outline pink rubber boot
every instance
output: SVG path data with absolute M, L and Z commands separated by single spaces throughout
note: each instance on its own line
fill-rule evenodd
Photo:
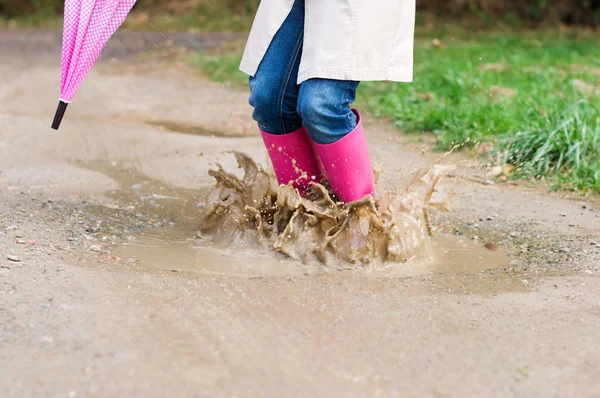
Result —
M 319 160 L 316 153 L 315 148 L 307 133 L 306 129 L 302 127 L 294 132 L 281 135 L 270 134 L 261 130 L 261 134 L 273 166 L 277 180 L 280 185 L 286 185 L 290 183 L 298 190 L 301 196 L 306 196 L 310 188 L 310 182 L 321 182 L 322 173 Z
M 358 111 L 353 109 L 357 119 L 357 125 L 354 130 L 335 143 L 329 144 L 315 144 L 317 151 L 322 163 L 332 189 L 339 199 L 346 203 L 352 202 L 362 199 L 368 195 L 374 195 L 374 176 L 371 164 L 366 140 L 363 129 L 360 115 Z

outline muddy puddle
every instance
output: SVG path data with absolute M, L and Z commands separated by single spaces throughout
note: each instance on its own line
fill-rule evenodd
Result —
M 138 235 L 135 241 L 126 242 L 114 248 L 113 254 L 123 258 L 134 258 L 141 266 L 173 271 L 193 272 L 228 276 L 251 277 L 311 274 L 336 271 L 359 272 L 374 276 L 383 276 L 406 277 L 439 274 L 474 273 L 507 266 L 508 260 L 502 251 L 492 251 L 466 237 L 442 234 L 437 235 L 432 238 L 433 253 L 431 258 L 403 263 L 390 263 L 368 269 L 339 265 L 335 267 L 326 267 L 313 264 L 305 264 L 290 259 L 283 254 L 275 253 L 264 248 L 236 246 L 223 248 L 215 246 L 211 241 L 194 237 L 198 226 L 194 223 L 183 225 L 152 229 Z
M 382 192 L 376 201 L 370 198 L 350 205 L 339 204 L 324 185 L 316 185 L 309 198 L 302 198 L 291 187 L 277 186 L 271 173 L 264 170 L 245 154 L 233 153 L 241 169 L 230 173 L 219 166 L 210 172 L 216 183 L 199 207 L 198 222 L 187 221 L 166 227 L 146 229 L 131 239 L 114 247 L 113 254 L 123 258 L 134 259 L 143 266 L 174 271 L 184 271 L 244 277 L 255 277 L 341 271 L 403 277 L 433 274 L 470 273 L 507 266 L 508 262 L 503 252 L 486 249 L 482 244 L 460 236 L 435 234 L 429 215 L 429 208 L 443 208 L 447 200 L 442 194 L 436 197 L 438 184 L 444 173 L 444 169 L 433 167 L 417 174 L 410 184 L 393 192 Z M 170 207 L 178 205 L 172 201 Z
M 170 132 L 200 136 L 213 137 L 234 137 L 236 135 L 226 134 L 222 131 L 210 131 L 203 127 L 174 122 L 175 121 L 161 120 L 148 120 L 144 123 L 151 125 L 156 126 Z

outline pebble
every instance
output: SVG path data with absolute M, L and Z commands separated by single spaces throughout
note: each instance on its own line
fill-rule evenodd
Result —
M 571 250 L 568 248 L 562 248 L 558 250 L 560 251 L 558 252 L 565 253 L 570 253 Z
M 41 340 L 43 343 L 54 344 L 54 338 L 53 336 L 45 335 L 46 336 L 42 336 Z
M 26 241 L 22 239 L 18 239 L 16 243 L 18 244 L 22 244 L 21 245 L 28 243 Z
M 561 213 L 560 215 L 561 217 L 565 217 L 568 215 L 565 213 Z
M 519 236 L 520 235 L 516 232 L 511 232 L 509 235 L 510 237 L 515 238 Z
M 494 251 L 498 251 L 498 247 L 493 243 L 492 242 L 488 242 L 483 246 L 489 250 Z
M 10 231 L 18 229 L 19 228 L 15 225 L 10 226 L 6 227 L 6 231 Z
M 18 256 L 14 255 L 8 255 L 7 258 L 9 261 L 16 262 L 21 262 L 21 260 Z
M 493 185 L 496 183 L 492 180 L 486 180 L 485 183 L 485 185 Z
M 91 251 L 98 252 L 102 252 L 102 246 L 100 245 L 91 245 L 90 248 Z

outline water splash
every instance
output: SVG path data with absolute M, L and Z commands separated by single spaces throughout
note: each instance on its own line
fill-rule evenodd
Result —
M 314 184 L 312 190 L 306 198 L 302 198 L 293 187 L 285 185 L 277 186 L 276 178 L 243 153 L 232 152 L 244 174 L 242 179 L 227 171 L 220 165 L 209 173 L 216 181 L 215 187 L 209 194 L 201 215 L 198 236 L 211 239 L 215 244 L 224 246 L 262 244 L 295 259 L 308 263 L 320 262 L 326 265 L 367 266 L 376 266 L 387 263 L 402 263 L 416 259 L 425 260 L 433 257 L 432 228 L 428 210 L 433 207 L 443 207 L 443 201 L 437 202 L 432 200 L 442 178 L 448 172 L 448 167 L 436 164 L 428 169 L 419 171 L 407 187 L 399 187 L 396 192 L 383 192 L 376 201 L 370 197 L 345 205 L 337 200 L 325 185 Z

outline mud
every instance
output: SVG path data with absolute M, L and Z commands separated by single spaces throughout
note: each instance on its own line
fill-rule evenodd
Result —
M 378 204 L 371 198 L 347 205 L 340 203 L 324 185 L 315 184 L 311 193 L 304 199 L 290 186 L 277 186 L 274 175 L 241 152 L 234 152 L 238 165 L 243 171 L 242 177 L 226 171 L 221 165 L 209 172 L 216 179 L 216 185 L 209 193 L 202 207 L 197 235 L 187 223 L 180 227 L 163 228 L 137 236 L 135 242 L 125 242 L 113 251 L 118 257 L 135 259 L 142 265 L 162 269 L 190 271 L 221 275 L 257 277 L 261 276 L 320 272 L 325 270 L 366 271 L 374 275 L 411 276 L 445 273 L 475 272 L 507 266 L 508 260 L 502 251 L 492 251 L 468 239 L 443 234 L 434 236 L 428 209 L 446 207 L 446 200 L 432 200 L 442 178 L 450 167 L 437 165 L 416 174 L 411 183 L 395 192 L 384 192 Z M 171 195 L 172 205 L 176 207 L 183 198 Z
M 285 275 L 316 274 L 337 271 L 348 273 L 358 273 L 371 277 L 406 277 L 427 275 L 473 273 L 509 266 L 509 262 L 503 251 L 491 251 L 467 238 L 440 233 L 431 239 L 430 257 L 423 259 L 414 259 L 408 262 L 380 264 L 377 268 L 354 267 L 336 262 L 336 266 L 323 267 L 317 264 L 308 264 L 292 260 L 286 254 L 278 254 L 268 248 L 262 247 L 238 245 L 227 248 L 217 247 L 210 241 L 192 237 L 198 226 L 194 223 L 175 227 L 161 228 L 139 234 L 134 241 L 122 242 L 111 253 L 124 259 L 134 259 L 141 266 L 164 270 L 194 272 L 207 274 L 253 278 L 266 276 Z
M 357 264 L 375 267 L 389 263 L 401 263 L 415 260 L 427 261 L 433 259 L 431 239 L 432 229 L 429 212 L 433 204 L 431 199 L 448 167 L 436 165 L 417 173 L 409 185 L 394 192 L 384 191 L 379 193 L 377 201 L 371 197 L 348 204 L 343 204 L 323 185 L 314 182 L 311 192 L 304 198 L 290 185 L 277 186 L 274 176 L 261 167 L 245 154 L 234 151 L 239 167 L 245 171 L 241 179 L 221 167 L 209 173 L 216 179 L 216 186 L 209 195 L 200 220 L 199 236 L 209 236 L 215 244 L 222 246 L 243 246 L 255 241 L 305 263 L 320 262 L 327 265 Z
M 150 120 L 146 122 L 147 124 L 157 126 L 164 129 L 168 131 L 185 134 L 197 135 L 200 136 L 221 137 L 236 136 L 222 132 L 218 131 L 207 131 L 204 127 L 200 126 L 194 126 L 182 123 L 175 122 L 166 120 Z M 240 136 L 245 136 L 241 134 Z

